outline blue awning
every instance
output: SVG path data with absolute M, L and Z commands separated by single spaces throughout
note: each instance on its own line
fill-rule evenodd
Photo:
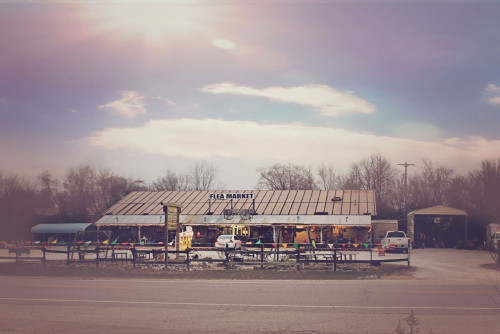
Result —
M 75 223 L 69 224 L 39 224 L 31 228 L 31 232 L 34 234 L 51 233 L 69 233 L 74 234 L 80 232 L 84 232 L 86 228 L 93 224 L 89 223 Z

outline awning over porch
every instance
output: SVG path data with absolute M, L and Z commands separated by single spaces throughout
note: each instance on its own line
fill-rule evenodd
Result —
M 371 216 L 367 215 L 360 216 L 356 215 L 286 215 L 282 216 L 278 215 L 256 215 L 250 220 L 240 218 L 238 215 L 231 219 L 225 219 L 223 215 L 179 215 L 180 223 L 184 225 L 200 226 L 229 225 L 263 226 L 284 225 L 312 225 L 335 226 L 371 226 Z M 95 223 L 98 227 L 109 226 L 164 226 L 164 215 L 105 215 Z
M 75 234 L 80 232 L 84 232 L 92 223 L 68 223 L 66 224 L 38 224 L 31 228 L 31 233 L 36 234 L 58 234 L 56 233 L 64 234 L 62 233 L 71 234 Z

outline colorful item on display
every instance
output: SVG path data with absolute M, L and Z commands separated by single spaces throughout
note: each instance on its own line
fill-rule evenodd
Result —
M 285 248 L 287 248 L 287 244 L 285 243 L 282 244 L 283 248 L 287 249 Z
M 294 248 L 298 250 L 299 248 L 299 247 L 298 243 L 293 243 Z
M 261 244 L 261 240 L 260 239 L 255 243 L 258 244 L 260 245 Z

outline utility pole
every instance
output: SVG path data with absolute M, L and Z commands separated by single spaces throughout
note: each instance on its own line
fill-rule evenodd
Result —
M 404 213 L 407 214 L 407 199 L 408 195 L 407 182 L 408 175 L 407 170 L 409 166 L 415 166 L 415 164 L 410 164 L 406 162 L 405 163 L 399 164 L 397 165 L 402 166 L 404 166 L 405 170 L 404 175 L 404 204 L 403 202 L 404 209 Z

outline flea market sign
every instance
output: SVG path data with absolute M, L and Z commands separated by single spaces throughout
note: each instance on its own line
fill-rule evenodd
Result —
M 217 199 L 221 200 L 230 199 L 253 199 L 255 198 L 253 193 L 211 193 L 213 194 L 209 194 L 209 199 Z

